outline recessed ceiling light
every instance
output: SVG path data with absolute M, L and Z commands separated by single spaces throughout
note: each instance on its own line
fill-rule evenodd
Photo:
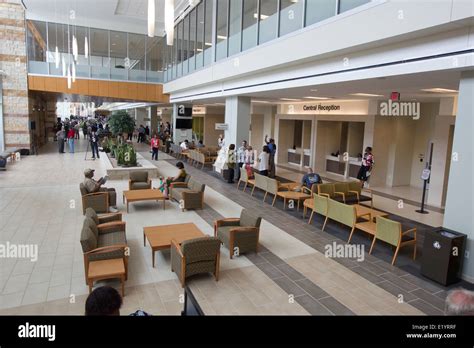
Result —
M 286 98 L 280 98 L 280 100 L 287 101 L 300 101 L 300 99 Z
M 366 93 L 353 93 L 355 94 L 351 94 L 349 95 L 355 96 L 372 97 L 383 97 L 383 95 L 372 94 Z
M 257 103 L 271 103 L 269 101 L 257 100 L 252 100 L 252 102 Z
M 432 88 L 428 89 L 421 89 L 422 91 L 436 93 L 456 93 L 459 91 L 455 90 L 442 88 Z
M 327 100 L 332 98 L 326 97 L 316 97 L 308 96 L 303 98 L 307 99 L 322 100 Z

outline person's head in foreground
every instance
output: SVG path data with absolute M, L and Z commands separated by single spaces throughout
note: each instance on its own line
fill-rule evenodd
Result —
M 307 173 L 309 174 L 313 174 L 314 173 L 312 167 L 308 167 L 307 169 Z
M 474 292 L 463 289 L 455 289 L 448 293 L 446 300 L 446 315 L 467 315 L 474 316 Z
M 184 165 L 183 162 L 177 162 L 176 165 L 176 167 L 180 169 L 184 169 Z
M 85 316 L 116 316 L 120 315 L 120 308 L 122 305 L 122 298 L 118 291 L 111 287 L 107 286 L 103 286 L 96 289 L 90 293 L 86 301 L 85 308 Z

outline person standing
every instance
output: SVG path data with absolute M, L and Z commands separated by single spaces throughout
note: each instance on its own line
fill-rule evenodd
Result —
M 356 178 L 360 180 L 361 186 L 362 188 L 368 184 L 365 183 L 367 183 L 370 177 L 374 162 L 374 158 L 372 152 L 372 147 L 366 147 L 365 152 L 362 160 L 362 164 L 358 174 Z
M 264 176 L 268 176 L 269 174 L 269 167 L 270 151 L 267 145 L 263 146 L 263 150 L 260 154 L 258 158 L 258 166 L 259 174 L 263 175 Z
M 266 134 L 265 138 L 265 142 L 267 145 L 270 152 L 269 155 L 269 177 L 274 178 L 276 174 L 275 161 L 275 156 L 277 148 L 275 142 L 273 138 L 271 138 L 267 140 L 268 136 Z
M 255 158 L 254 157 L 254 152 L 252 146 L 248 146 L 245 152 L 245 170 L 247 171 L 247 175 L 250 179 L 251 178 L 253 177 L 253 173 L 252 169 L 254 165 Z
M 90 134 L 90 141 L 92 152 L 93 159 L 94 161 L 97 155 L 98 160 L 100 158 L 98 148 L 98 141 L 99 141 L 97 132 L 97 128 L 93 127 Z
M 159 140 L 159 139 L 156 133 L 155 133 L 153 138 L 151 140 L 152 158 L 152 160 L 154 160 L 158 161 Z
M 67 138 L 69 150 L 70 153 L 74 153 L 74 149 L 75 135 L 75 128 L 73 127 L 71 127 L 68 132 L 67 134 Z
M 234 183 L 235 169 L 235 144 L 231 144 L 229 147 L 227 155 L 227 164 L 226 162 L 228 169 L 228 183 Z
M 145 141 L 150 135 L 150 129 L 148 125 L 145 127 Z
M 225 141 L 222 134 L 220 134 L 218 140 L 218 147 L 221 148 L 224 146 L 225 146 Z
M 85 139 L 87 139 L 88 133 L 88 127 L 87 122 L 84 121 L 82 127 L 84 138 Z
M 237 181 L 240 180 L 240 170 L 243 166 L 245 162 L 246 153 L 247 147 L 247 142 L 248 141 L 244 140 L 241 145 L 238 149 L 237 152 L 237 166 L 238 164 L 237 173 Z
M 58 147 L 59 153 L 65 153 L 64 148 L 64 146 L 66 135 L 64 128 L 65 127 L 61 127 L 59 131 L 56 133 L 56 137 L 58 142 Z

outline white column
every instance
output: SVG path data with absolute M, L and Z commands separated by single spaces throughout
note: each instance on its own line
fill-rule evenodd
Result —
M 237 147 L 243 140 L 248 140 L 250 128 L 251 98 L 247 97 L 241 97 L 234 96 L 226 98 L 225 118 L 225 122 L 228 126 L 228 130 L 225 131 L 224 135 L 226 147 L 227 146 L 234 143 Z
M 474 146 L 473 138 L 474 130 L 473 116 L 474 104 L 473 100 L 474 92 L 474 72 L 470 71 L 461 73 L 461 79 L 459 89 L 458 110 L 456 118 L 453 145 L 453 154 L 450 169 L 446 204 L 443 227 L 467 234 L 467 243 L 466 250 L 469 251 L 470 257 L 464 259 L 463 275 L 466 280 L 474 282 L 474 209 L 473 200 L 474 192 L 473 188 L 474 158 L 473 152 Z

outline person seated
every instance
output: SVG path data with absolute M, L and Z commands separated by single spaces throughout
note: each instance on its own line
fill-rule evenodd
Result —
M 184 140 L 180 145 L 181 148 L 183 152 L 187 152 L 189 149 L 189 142 L 188 140 Z
M 310 189 L 311 189 L 312 185 L 315 184 L 320 184 L 322 183 L 322 179 L 321 178 L 318 174 L 314 173 L 312 168 L 310 167 L 311 168 L 307 168 L 307 174 L 304 175 L 302 179 L 302 185 Z
M 169 177 L 164 180 L 163 181 L 161 177 L 161 183 L 158 189 L 162 191 L 165 197 L 168 197 L 169 189 L 170 185 L 174 183 L 185 182 L 186 176 L 187 176 L 187 172 L 185 171 L 183 162 L 178 162 L 175 166 L 179 169 L 179 173 L 174 177 Z
M 457 289 L 453 290 L 447 295 L 446 300 L 446 315 L 467 315 L 471 316 L 474 315 L 474 292 L 466 290 L 461 288 L 462 289 Z
M 197 143 L 196 148 L 204 148 L 205 147 L 202 140 L 199 140 L 198 145 Z
M 97 181 L 93 179 L 94 174 L 95 170 L 91 169 L 86 169 L 84 172 L 85 179 L 83 183 L 86 190 L 89 194 L 99 192 L 107 192 L 109 197 L 109 211 L 114 213 L 118 211 L 116 204 L 116 192 L 114 188 L 110 188 L 102 187 L 106 180 L 106 178 L 102 178 Z

